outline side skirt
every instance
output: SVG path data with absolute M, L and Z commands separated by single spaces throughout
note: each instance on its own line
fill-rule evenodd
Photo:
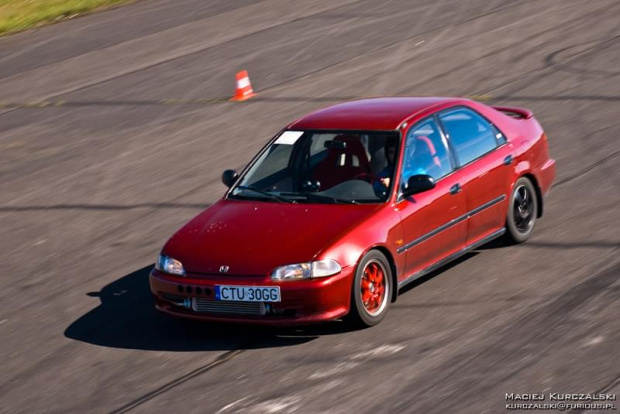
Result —
M 506 228 L 502 228 L 476 242 L 469 245 L 447 257 L 436 262 L 426 268 L 414 273 L 398 283 L 398 290 L 420 278 L 445 265 L 473 250 L 501 236 L 506 232 Z

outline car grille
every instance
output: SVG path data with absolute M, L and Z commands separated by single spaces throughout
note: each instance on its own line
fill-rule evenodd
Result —
M 196 312 L 202 313 L 223 314 L 243 315 L 260 316 L 264 314 L 264 306 L 259 302 L 249 302 L 227 301 L 216 301 L 203 298 L 193 298 L 192 309 Z

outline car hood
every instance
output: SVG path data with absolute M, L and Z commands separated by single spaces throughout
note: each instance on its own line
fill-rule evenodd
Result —
M 221 266 L 228 266 L 227 275 L 264 275 L 270 273 L 276 266 L 310 261 L 323 249 L 343 235 L 349 229 L 364 221 L 380 205 L 374 204 L 351 205 L 347 204 L 290 204 L 286 203 L 223 199 L 200 214 L 182 228 L 167 242 L 162 253 L 181 261 L 187 273 L 208 274 L 221 274 L 219 270 Z

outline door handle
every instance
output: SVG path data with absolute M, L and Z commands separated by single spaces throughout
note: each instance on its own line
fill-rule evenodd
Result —
M 459 193 L 462 189 L 462 188 L 459 183 L 455 183 L 450 189 L 450 194 L 453 195 Z
M 511 165 L 513 161 L 513 156 L 511 155 L 509 155 L 504 158 L 503 164 L 507 166 L 507 165 Z

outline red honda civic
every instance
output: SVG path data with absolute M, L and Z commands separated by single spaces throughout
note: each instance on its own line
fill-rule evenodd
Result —
M 177 316 L 205 320 L 284 325 L 316 323 L 345 317 L 360 326 L 371 326 L 380 322 L 404 285 L 500 236 L 516 244 L 530 238 L 555 175 L 555 161 L 549 157 L 547 137 L 530 110 L 514 107 L 492 107 L 462 98 L 377 98 L 348 102 L 322 109 L 293 122 L 273 138 L 240 174 L 228 169 L 221 178 L 229 188 L 224 197 L 181 228 L 165 245 L 149 278 L 158 310 Z

